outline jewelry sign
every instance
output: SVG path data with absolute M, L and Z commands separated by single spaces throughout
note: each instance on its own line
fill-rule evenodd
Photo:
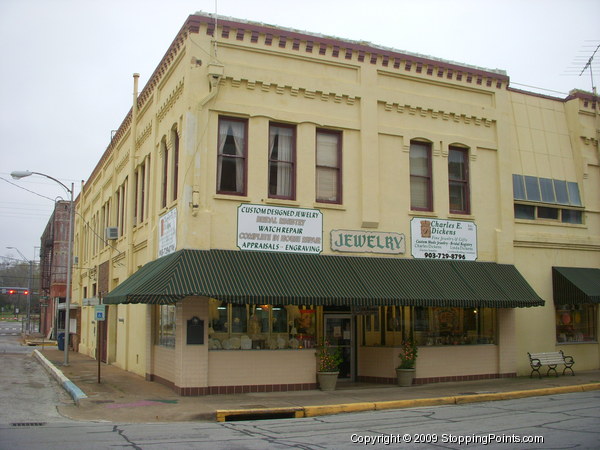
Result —
M 346 252 L 361 252 L 374 253 L 401 254 L 405 252 L 405 239 L 403 234 L 392 232 L 379 232 L 356 230 L 331 230 L 330 237 L 331 249 L 335 251 Z
M 238 206 L 238 217 L 237 246 L 242 250 L 305 253 L 318 254 L 322 252 L 322 214 L 320 210 L 247 204 Z
M 411 238 L 412 256 L 416 258 L 438 259 L 469 260 L 473 261 L 477 259 L 477 231 L 476 226 L 473 222 L 424 218 L 413 218 L 411 221 Z

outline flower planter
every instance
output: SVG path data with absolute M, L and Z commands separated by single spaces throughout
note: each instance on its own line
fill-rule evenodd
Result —
M 397 376 L 397 380 L 398 386 L 407 387 L 412 386 L 415 377 L 416 369 L 412 368 L 413 369 L 403 369 L 397 368 L 396 370 Z
M 317 372 L 317 378 L 320 390 L 327 391 L 331 391 L 335 390 L 339 371 L 334 372 Z

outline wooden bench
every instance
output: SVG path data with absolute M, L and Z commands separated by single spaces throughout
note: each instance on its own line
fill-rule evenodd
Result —
M 555 369 L 559 364 L 563 364 L 565 367 L 563 370 L 563 375 L 565 375 L 565 371 L 569 369 L 574 377 L 574 372 L 572 368 L 574 364 L 574 359 L 570 356 L 565 356 L 562 350 L 555 352 L 528 353 L 532 370 L 530 377 L 531 378 L 534 372 L 537 372 L 541 379 L 541 375 L 539 369 L 544 366 L 548 366 L 547 377 L 552 370 L 558 378 L 558 374 Z

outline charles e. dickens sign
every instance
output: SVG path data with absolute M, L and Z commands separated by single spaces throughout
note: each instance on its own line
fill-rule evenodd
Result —
M 355 230 L 331 230 L 330 235 L 330 241 L 331 249 L 335 251 L 346 252 L 362 252 L 375 253 L 400 254 L 405 252 L 405 235 L 392 232 L 379 232 Z
M 322 252 L 322 213 L 316 209 L 308 209 L 270 206 L 249 204 L 242 204 L 238 208 L 237 246 L 242 250 L 306 253 L 318 254 Z
M 413 218 L 411 221 L 411 238 L 412 256 L 416 258 L 441 259 L 466 260 L 477 260 L 477 231 L 476 226 L 473 222 L 449 220 L 443 220 L 427 218 Z

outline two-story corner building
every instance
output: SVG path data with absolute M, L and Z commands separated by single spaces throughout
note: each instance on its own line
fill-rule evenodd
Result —
M 226 18 L 194 15 L 189 17 L 145 87 L 139 93 L 135 74 L 133 105 L 77 200 L 73 297 L 82 307 L 79 351 L 94 356 L 98 342 L 104 361 L 171 386 L 183 395 L 309 389 L 316 387 L 315 347 L 324 337 L 344 352 L 339 379 L 393 382 L 400 342 L 411 337 L 419 343 L 416 383 L 512 376 L 529 372 L 526 352 L 565 348 L 581 369 L 599 367 L 597 335 L 600 232 L 598 108 L 592 95 L 578 92 L 564 100 L 513 90 L 505 73 L 405 53 L 368 44 Z M 96 302 L 106 304 L 105 320 L 97 320 Z
M 40 317 L 40 332 L 45 335 L 49 335 L 56 340 L 60 334 L 65 332 L 68 254 L 70 201 L 60 200 L 55 203 L 54 210 L 41 237 L 40 256 L 40 287 L 42 295 Z M 78 345 L 78 336 L 77 332 L 80 321 L 78 311 L 79 305 L 73 302 L 69 315 L 71 339 L 69 341 L 70 345 L 76 350 Z

